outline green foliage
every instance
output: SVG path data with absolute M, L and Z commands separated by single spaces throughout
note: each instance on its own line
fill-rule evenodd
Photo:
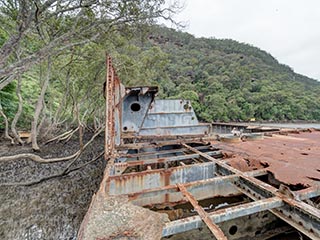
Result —
M 163 91 L 161 96 L 177 98 L 187 95 L 186 91 L 191 97 L 190 90 L 198 95 L 197 100 L 193 100 L 197 114 L 204 121 L 246 121 L 252 118 L 259 120 L 319 120 L 320 102 L 320 83 L 303 75 L 297 74 L 288 66 L 281 64 L 268 53 L 250 45 L 227 39 L 223 40 L 217 39 L 195 38 L 189 34 L 162 27 L 155 26 L 150 33 L 150 45 L 160 47 L 163 52 L 168 54 L 169 62 L 163 75 L 166 77 L 166 81 L 158 81 Z
M 105 53 L 107 52 L 112 56 L 114 65 L 121 80 L 126 86 L 149 85 L 158 85 L 160 90 L 158 94 L 159 98 L 183 99 L 190 100 L 197 115 L 202 121 L 246 121 L 252 118 L 259 120 L 320 120 L 320 83 L 312 79 L 295 73 L 288 67 L 281 64 L 269 54 L 255 47 L 231 40 L 196 38 L 189 34 L 158 26 L 144 26 L 139 29 L 128 26 L 119 30 L 106 33 L 95 41 L 81 46 L 76 46 L 51 58 L 52 62 L 49 86 L 44 99 L 46 109 L 43 114 L 50 119 L 57 117 L 57 121 L 63 121 L 68 124 L 75 122 L 75 111 L 77 103 L 81 121 L 87 124 L 91 124 L 96 116 L 103 116 L 104 100 L 102 92 L 102 88 L 105 78 Z M 47 75 L 46 60 L 35 65 L 22 75 L 22 83 L 23 113 L 18 124 L 21 129 L 29 126 L 33 116 L 35 104 L 39 95 L 42 83 Z M 15 91 L 17 82 L 13 82 L 0 91 L 0 98 L 3 110 L 11 121 L 17 110 L 18 100 Z M 25 40 L 26 48 L 35 51 L 41 46 L 37 38 L 30 37 Z M 62 31 L 71 19 L 53 19 L 49 26 L 55 26 Z M 0 45 L 7 37 L 6 33 L 0 30 Z M 89 10 L 86 14 L 87 18 L 91 18 L 92 14 Z

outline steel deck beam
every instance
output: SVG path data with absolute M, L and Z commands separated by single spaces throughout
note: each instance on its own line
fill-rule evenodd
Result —
M 272 197 L 274 198 L 265 199 L 257 201 L 239 205 L 215 211 L 208 214 L 211 220 L 216 224 L 252 214 L 279 207 L 283 206 L 282 200 L 277 197 Z M 198 216 L 190 217 L 174 221 L 167 223 L 163 229 L 162 236 L 168 236 L 184 232 L 202 227 L 202 219 Z
M 190 154 L 180 155 L 172 157 L 148 159 L 136 161 L 128 161 L 123 164 L 127 164 L 129 166 L 133 166 L 145 164 L 163 163 L 167 163 L 177 161 L 181 161 L 200 157 L 200 154 L 194 153 L 196 154 Z M 210 156 L 217 156 L 221 155 L 221 151 L 213 151 L 205 153 L 208 154 Z
M 188 200 L 192 205 L 205 224 L 207 225 L 209 229 L 216 238 L 216 239 L 221 240 L 227 240 L 227 238 L 223 232 L 217 225 L 213 223 L 209 216 L 204 210 L 198 203 L 198 202 L 187 190 L 182 184 L 177 184 L 178 187 L 180 191 Z
M 154 151 L 147 152 L 133 153 L 132 154 L 128 153 L 120 154 L 119 157 L 128 158 L 146 157 L 145 156 L 151 157 L 152 155 L 157 156 L 154 158 L 158 158 L 159 155 L 162 155 L 174 153 L 182 153 L 186 151 L 191 151 L 185 148 L 177 148 L 179 149 L 164 150 L 160 150 L 154 149 Z M 217 149 L 212 148 L 212 146 L 210 145 L 207 145 L 203 146 L 195 147 L 195 149 L 200 150 L 219 150 Z

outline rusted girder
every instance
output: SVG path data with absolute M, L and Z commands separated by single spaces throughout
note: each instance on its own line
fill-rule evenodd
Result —
M 184 154 L 186 155 L 181 155 L 177 156 L 160 158 L 153 158 L 137 161 L 128 161 L 125 163 L 129 166 L 133 166 L 145 164 L 162 163 L 167 163 L 177 161 L 187 160 L 188 159 L 198 158 L 201 156 L 198 154 Z M 219 156 L 221 155 L 221 151 L 210 151 L 212 152 L 208 152 L 206 153 L 210 156 Z
M 106 61 L 106 76 L 105 91 L 106 105 L 105 103 L 106 108 L 105 113 L 106 117 L 105 144 L 105 159 L 107 159 L 114 155 L 115 147 L 115 123 L 114 125 L 115 119 L 115 94 L 116 88 L 120 88 L 120 82 L 116 75 L 115 71 L 112 65 L 112 61 L 110 56 L 107 56 Z
M 182 153 L 190 150 L 187 149 L 182 147 L 183 148 L 178 148 L 167 150 L 163 150 L 158 148 L 154 148 L 153 151 L 144 152 L 134 153 L 130 153 L 120 154 L 119 157 L 126 158 L 138 158 L 147 157 L 158 158 L 159 156 L 173 153 L 176 154 Z M 195 149 L 200 150 L 220 150 L 216 148 L 214 148 L 210 145 L 203 145 L 205 146 L 201 146 L 195 147 Z
M 203 221 L 208 227 L 217 240 L 227 240 L 227 238 L 223 232 L 217 225 L 213 223 L 209 216 L 204 210 L 198 203 L 198 202 L 187 190 L 182 184 L 177 184 L 178 188 L 179 188 L 181 193 L 185 196 L 192 205 L 196 211 Z
M 222 222 L 227 221 L 259 212 L 279 207 L 281 207 L 283 204 L 282 200 L 277 197 L 272 197 L 274 198 L 265 199 L 257 201 L 239 205 L 215 211 L 208 214 L 211 220 L 216 224 Z M 197 216 L 192 216 L 194 217 L 190 217 L 174 221 L 167 223 L 163 230 L 162 235 L 163 237 L 173 235 L 179 233 L 188 231 L 194 229 L 201 228 L 203 224 L 202 223 L 201 218 Z

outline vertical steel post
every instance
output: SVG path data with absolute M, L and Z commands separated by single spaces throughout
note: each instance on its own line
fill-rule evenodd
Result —
M 106 99 L 106 103 L 105 122 L 106 120 L 105 129 L 105 159 L 107 160 L 113 155 L 114 149 L 115 144 L 114 143 L 115 139 L 114 138 L 114 106 L 114 84 L 114 70 L 112 66 L 112 64 L 111 57 L 107 55 L 106 58 L 106 84 L 105 93 Z

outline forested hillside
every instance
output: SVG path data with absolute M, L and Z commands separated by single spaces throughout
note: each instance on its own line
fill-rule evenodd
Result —
M 68 11 L 58 5 L 50 6 L 43 5 L 41 9 L 33 3 L 25 2 L 26 6 L 21 6 L 14 1 L 0 5 L 0 117 L 1 129 L 7 127 L 9 135 L 19 142 L 17 130 L 30 130 L 37 135 L 47 136 L 56 131 L 78 127 L 98 128 L 103 125 L 104 111 L 104 102 L 102 88 L 105 77 L 105 58 L 106 52 L 111 55 L 122 82 L 126 85 L 158 85 L 160 89 L 159 98 L 183 98 L 192 100 L 195 110 L 202 121 L 246 121 L 252 118 L 259 120 L 320 120 L 320 83 L 307 77 L 294 73 L 290 67 L 281 64 L 268 53 L 255 47 L 232 40 L 197 38 L 187 33 L 156 25 L 154 19 L 166 16 L 162 1 L 153 1 L 114 1 L 114 5 L 107 4 L 97 7 L 94 2 L 89 6 L 81 5 L 82 1 L 64 1 L 70 4 Z
M 155 60 L 144 63 L 148 69 L 154 68 L 153 64 L 159 59 L 167 61 L 164 66 L 158 70 L 158 74 L 148 78 L 154 83 L 162 87 L 161 97 L 179 97 L 192 99 L 198 116 L 207 121 L 246 121 L 252 118 L 259 120 L 320 120 L 320 82 L 299 74 L 294 73 L 290 67 L 279 63 L 276 59 L 266 52 L 255 47 L 232 40 L 196 38 L 189 34 L 162 27 L 156 27 L 149 31 L 148 40 L 141 45 L 141 51 L 153 51 Z

